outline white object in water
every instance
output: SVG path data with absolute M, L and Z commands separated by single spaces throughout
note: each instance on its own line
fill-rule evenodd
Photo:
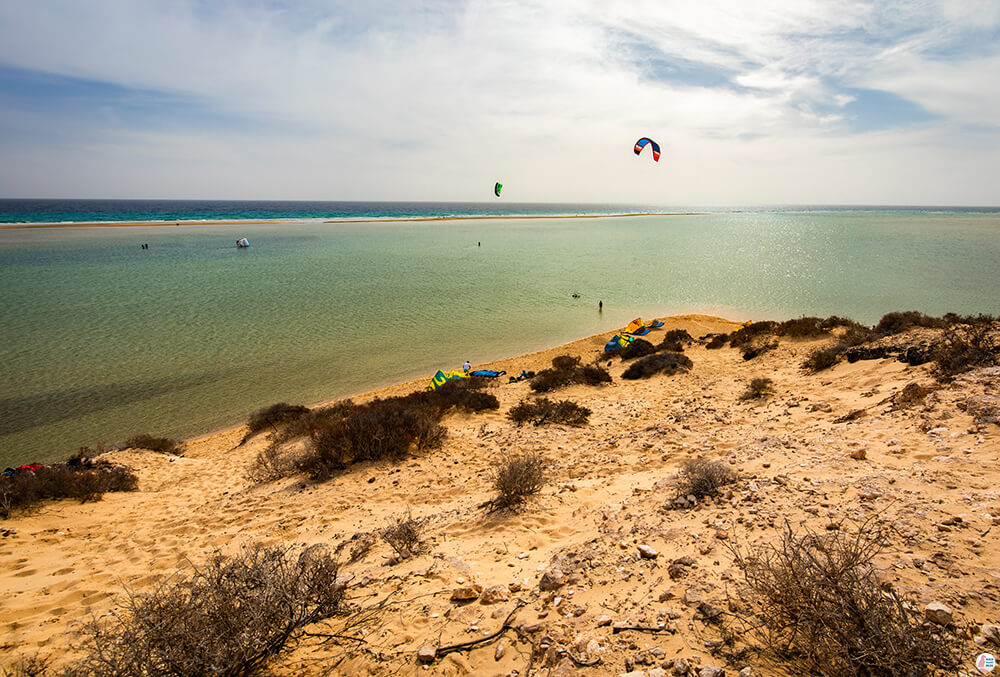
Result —
M 246 237 L 243 237 L 237 241 L 237 247 L 242 248 L 246 248 L 250 247 L 250 243 Z

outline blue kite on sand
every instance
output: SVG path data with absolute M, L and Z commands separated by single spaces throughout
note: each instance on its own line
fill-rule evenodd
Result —
M 482 370 L 475 370 L 471 372 L 471 376 L 479 376 L 491 378 L 496 378 L 505 374 L 506 374 L 506 371 Z

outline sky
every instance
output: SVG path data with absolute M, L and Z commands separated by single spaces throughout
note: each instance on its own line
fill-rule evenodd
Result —
M 996 0 L 754 0 L 534 0 L 170 0 L 0 0 L 0 197 L 489 201 L 496 181 L 504 182 L 504 201 L 626 203 L 663 206 L 819 204 L 1000 205 L 1000 2 Z M 631 149 L 645 135 L 663 148 L 659 163 Z

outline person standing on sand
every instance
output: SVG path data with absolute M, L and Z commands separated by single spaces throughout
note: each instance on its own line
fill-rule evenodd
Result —
M 464 371 L 468 374 L 470 371 L 471 367 L 471 363 L 467 360 L 466 360 L 463 366 Z

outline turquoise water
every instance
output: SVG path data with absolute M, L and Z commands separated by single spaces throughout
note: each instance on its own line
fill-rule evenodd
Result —
M 302 222 L 277 224 L 0 230 L 0 464 L 62 458 L 80 446 L 112 443 L 141 432 L 184 438 L 243 422 L 251 411 L 275 402 L 317 403 L 456 367 L 536 350 L 621 326 L 634 317 L 708 311 L 735 319 L 839 314 L 871 324 L 887 311 L 914 309 L 930 313 L 1000 313 L 1000 214 L 971 212 L 778 210 L 618 218 L 347 223 Z M 233 247 L 241 235 L 253 243 L 247 251 Z

